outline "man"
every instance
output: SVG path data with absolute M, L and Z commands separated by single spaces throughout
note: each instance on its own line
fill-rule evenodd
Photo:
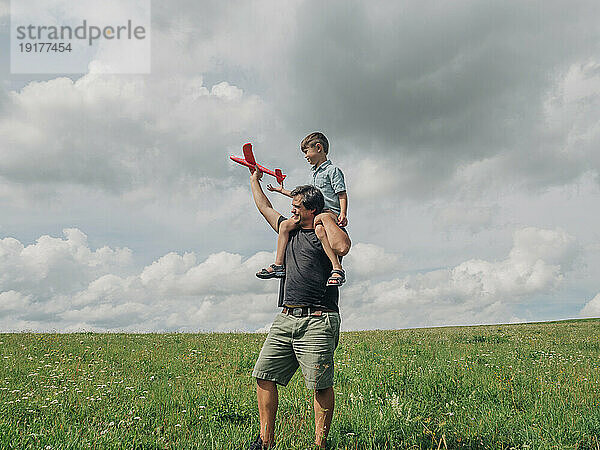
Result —
M 325 286 L 332 267 L 318 236 L 326 233 L 331 246 L 337 255 L 344 256 L 350 250 L 350 240 L 347 234 L 334 224 L 318 219 L 324 204 L 323 196 L 317 188 L 307 185 L 292 190 L 292 219 L 298 223 L 298 229 L 291 231 L 285 254 L 286 268 L 286 278 L 281 280 L 278 306 L 283 308 L 273 323 L 254 368 L 253 375 L 257 382 L 257 399 L 260 417 L 260 434 L 250 448 L 257 450 L 274 446 L 274 428 L 278 402 L 277 383 L 285 387 L 299 366 L 302 370 L 307 388 L 314 390 L 315 434 L 315 444 L 324 449 L 333 414 L 334 406 L 333 373 L 333 353 L 338 343 L 340 323 L 338 304 L 338 286 Z M 263 173 L 256 169 L 250 177 L 253 197 L 258 210 L 276 232 L 285 218 L 275 210 L 263 191 L 260 182 Z

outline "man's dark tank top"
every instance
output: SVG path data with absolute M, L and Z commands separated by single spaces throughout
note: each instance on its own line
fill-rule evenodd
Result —
M 286 277 L 280 280 L 278 307 L 283 307 L 284 305 L 307 306 L 331 310 L 339 312 L 338 304 L 339 294 L 337 286 L 326 286 L 327 280 L 331 275 L 332 265 L 322 247 L 321 243 L 313 229 L 297 229 L 291 231 L 285 253 L 285 259 Z M 281 216 L 278 221 L 278 227 L 286 218 Z

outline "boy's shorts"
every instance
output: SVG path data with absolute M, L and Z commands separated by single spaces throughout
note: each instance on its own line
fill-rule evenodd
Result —
M 252 374 L 255 378 L 273 381 L 285 387 L 300 366 L 304 377 L 306 386 L 310 390 L 321 390 L 333 386 L 334 364 L 333 356 L 339 340 L 340 320 L 339 312 L 325 312 L 320 316 L 296 317 L 281 313 L 276 316 L 264 343 Z

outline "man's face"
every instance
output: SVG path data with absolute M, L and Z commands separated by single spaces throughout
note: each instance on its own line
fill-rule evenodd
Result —
M 312 227 L 314 220 L 314 210 L 309 210 L 304 207 L 303 203 L 303 196 L 299 194 L 292 198 L 292 204 L 292 210 L 291 208 L 292 219 L 303 228 Z

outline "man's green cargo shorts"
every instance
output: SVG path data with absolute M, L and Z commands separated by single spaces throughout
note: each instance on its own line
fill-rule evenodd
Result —
M 333 386 L 334 364 L 333 354 L 339 340 L 340 324 L 340 317 L 338 312 L 324 312 L 319 316 L 311 315 L 300 317 L 281 313 L 277 315 L 271 327 L 254 368 L 252 376 L 259 379 L 273 381 L 281 385 L 286 386 L 298 368 L 301 368 L 307 388 L 313 390 L 321 390 Z

